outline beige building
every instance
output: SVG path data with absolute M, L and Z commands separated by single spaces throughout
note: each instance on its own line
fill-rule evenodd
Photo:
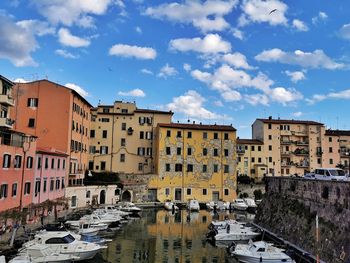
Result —
M 329 130 L 331 129 L 325 131 L 325 141 L 323 151 L 322 160 L 323 158 L 324 167 L 337 167 L 335 166 L 341 167 L 348 171 L 349 171 L 350 151 L 350 130 Z
M 92 120 L 90 134 L 90 146 L 89 150 L 90 154 L 89 166 L 89 170 L 99 172 L 104 171 L 125 174 L 147 174 L 154 173 L 154 155 L 155 151 L 154 144 L 154 137 L 156 128 L 159 123 L 170 123 L 173 113 L 168 111 L 162 111 L 143 109 L 137 108 L 135 103 L 126 103 L 121 101 L 117 101 L 112 105 L 100 105 L 91 111 Z
M 294 174 L 303 175 L 303 174 L 316 168 L 324 166 L 324 160 L 327 158 L 323 155 L 322 146 L 325 142 L 325 128 L 322 123 L 311 121 L 274 119 L 270 117 L 267 119 L 256 119 L 252 126 L 253 139 L 259 140 L 264 142 L 264 147 L 268 158 L 267 165 L 269 174 L 279 176 Z
M 262 141 L 258 140 L 250 139 L 243 139 L 237 138 L 237 176 L 246 175 L 254 179 L 255 182 L 260 182 L 264 176 L 268 174 L 268 157 L 267 152 Z

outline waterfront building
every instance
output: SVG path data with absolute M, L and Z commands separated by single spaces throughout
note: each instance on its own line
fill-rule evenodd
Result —
M 34 174 L 34 163 L 36 144 L 36 137 L 13 129 L 14 121 L 10 117 L 11 110 L 15 104 L 12 93 L 14 83 L 0 75 L 0 166 L 0 212 L 17 207 L 22 208 L 28 206 L 32 201 L 32 189 Z
M 156 143 L 157 148 L 156 153 L 156 175 L 150 180 L 149 187 L 149 199 L 158 200 L 162 202 L 168 199 L 172 200 L 185 202 L 194 198 L 201 202 L 205 202 L 214 200 L 232 201 L 236 196 L 236 129 L 228 125 L 211 125 L 195 124 L 166 123 L 158 125 Z
M 270 117 L 267 119 L 256 119 L 252 126 L 253 139 L 259 140 L 264 142 L 264 146 L 268 160 L 267 165 L 269 174 L 279 176 L 295 174 L 302 175 L 324 165 L 322 158 L 322 145 L 324 144 L 325 128 L 323 124 L 315 121 L 293 120 L 274 119 Z
M 268 173 L 268 158 L 266 149 L 263 142 L 259 140 L 249 139 L 243 139 L 237 138 L 237 176 L 244 175 L 251 177 L 256 182 L 261 182 L 262 178 Z
M 89 132 L 90 128 L 90 110 L 92 107 L 90 103 L 76 91 L 56 83 L 46 80 L 40 80 L 26 83 L 17 83 L 14 87 L 14 97 L 17 103 L 11 115 L 16 121 L 14 125 L 15 129 L 34 135 L 38 137 L 37 146 L 40 148 L 53 148 L 58 151 L 68 154 L 68 162 L 66 166 L 67 175 L 66 180 L 71 185 L 82 185 L 85 171 L 88 167 Z
M 325 132 L 325 145 L 322 150 L 322 155 L 323 159 L 324 167 L 339 167 L 343 168 L 349 172 L 350 156 L 350 130 L 335 130 L 327 129 Z

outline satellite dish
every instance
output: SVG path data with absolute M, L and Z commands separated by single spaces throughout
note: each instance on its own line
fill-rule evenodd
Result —
M 92 177 L 93 176 L 90 170 L 88 173 L 89 178 L 90 177 Z

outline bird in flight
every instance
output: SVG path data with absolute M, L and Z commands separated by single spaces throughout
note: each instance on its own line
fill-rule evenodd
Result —
M 276 9 L 274 9 L 270 11 L 269 15 L 278 10 Z

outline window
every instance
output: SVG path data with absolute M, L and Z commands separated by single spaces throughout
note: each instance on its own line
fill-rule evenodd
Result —
M 207 151 L 208 153 L 207 149 L 208 148 L 203 148 L 203 156 L 207 156 Z
M 40 157 L 38 157 L 37 168 L 37 169 L 41 169 L 42 165 L 41 160 L 42 162 L 42 158 Z
M 108 154 L 108 146 L 100 146 L 100 154 Z
M 89 152 L 90 154 L 94 154 L 96 151 L 96 146 L 89 146 Z
M 142 125 L 145 123 L 145 117 L 139 117 L 139 124 Z
M 0 187 L 0 198 L 2 199 L 7 197 L 8 191 L 8 185 L 6 184 L 2 184 Z
M 213 149 L 213 156 L 216 156 L 214 157 L 218 156 L 218 149 Z
M 149 140 L 152 140 L 153 133 L 151 132 L 146 132 L 145 135 L 146 135 L 145 138 Z
M 165 195 L 169 195 L 170 193 L 170 189 L 169 188 L 165 188 Z
M 329 164 L 333 164 L 333 159 L 329 159 Z
M 175 166 L 175 172 L 182 172 L 182 164 L 178 163 L 176 163 Z
M 27 102 L 27 106 L 30 107 L 38 107 L 38 98 L 28 98 Z
M 95 138 L 95 130 L 90 130 L 90 138 Z
M 229 165 L 224 165 L 224 173 L 229 173 Z
M 168 163 L 166 163 L 166 167 L 165 168 L 166 172 L 169 172 L 170 170 L 170 164 Z
M 121 147 L 125 147 L 126 145 L 126 139 L 125 138 L 121 138 Z
M 30 182 L 26 182 L 24 186 L 24 195 L 29 194 L 30 194 L 31 184 Z
M 317 164 L 321 164 L 321 158 L 317 158 Z
M 144 131 L 140 131 L 140 139 L 144 139 Z
M 126 130 L 126 123 L 122 123 L 121 128 L 121 130 Z
M 120 154 L 120 162 L 125 162 L 125 154 Z
M 60 169 L 60 163 L 61 159 L 58 159 L 57 162 L 57 169 Z
M 91 194 L 92 193 L 88 190 L 86 193 L 86 198 L 90 198 Z
M 206 133 L 208 132 L 203 132 L 203 139 L 207 139 L 208 134 Z
M 187 155 L 192 155 L 192 148 L 188 147 L 190 148 L 187 148 Z
M 272 163 L 272 157 L 269 157 L 269 162 Z
M 33 118 L 29 118 L 28 125 L 28 127 L 32 127 L 31 128 L 35 127 L 35 119 Z
M 255 151 L 255 146 L 253 144 L 251 147 L 251 151 Z
M 128 109 L 121 109 L 121 113 L 128 113 Z
M 53 191 L 54 189 L 54 181 L 52 178 L 50 181 L 50 191 Z
M 166 137 L 171 137 L 171 131 L 169 130 L 167 130 L 166 135 Z
M 261 146 L 258 146 L 258 151 L 261 151 Z
M 22 156 L 18 155 L 15 156 L 14 164 L 14 168 L 21 168 L 22 160 Z
M 46 192 L 47 188 L 47 180 L 45 177 L 43 187 L 43 192 Z
M 166 147 L 166 153 L 167 155 L 171 155 L 171 148 L 170 147 Z
M 153 148 L 149 147 L 148 146 L 146 155 L 148 156 L 152 156 L 152 149 Z
M 77 199 L 77 197 L 76 196 L 72 196 L 71 203 L 71 207 L 76 207 Z
M 100 167 L 103 172 L 106 168 L 106 162 L 105 161 L 101 161 L 100 163 Z
M 181 131 L 177 131 L 177 138 L 181 138 L 182 136 L 182 135 Z
M 181 147 L 177 147 L 177 155 L 181 155 Z
M 192 193 L 191 189 L 192 188 L 187 188 L 187 195 L 191 195 L 191 191 Z
M 62 183 L 62 189 L 66 188 L 65 187 L 65 182 L 63 177 L 61 181 Z
M 213 172 L 216 173 L 218 172 L 218 166 L 219 165 L 215 164 L 213 166 Z
M 329 142 L 332 142 L 332 137 L 329 137 Z
M 143 147 L 138 147 L 138 149 L 137 153 L 140 157 L 141 156 L 145 155 L 145 148 Z
M 35 183 L 35 192 L 34 190 L 35 195 L 36 197 L 39 192 L 40 192 L 41 184 L 40 180 L 37 180 Z
M 214 139 L 218 139 L 218 133 L 214 133 L 213 137 Z
M 238 162 L 241 162 L 241 157 L 238 157 Z
M 9 168 L 11 164 L 11 155 L 7 154 L 4 154 L 3 157 L 3 168 Z
M 63 161 L 62 169 L 65 169 L 66 160 L 64 158 Z
M 138 171 L 143 171 L 143 163 L 138 163 Z
M 192 138 L 192 132 L 189 131 L 187 134 L 187 138 Z
M 26 167 L 27 169 L 31 169 L 33 166 L 33 157 L 29 156 L 28 155 L 26 163 Z
M 262 160 L 259 156 L 258 161 L 259 164 L 260 162 L 261 164 Z
M 332 147 L 329 147 L 329 153 L 330 153 L 334 152 L 332 151 Z
M 225 157 L 229 156 L 229 150 L 228 149 L 224 149 L 224 156 L 227 156 Z
M 255 161 L 255 157 L 252 157 L 251 160 L 252 163 L 256 162 Z
M 268 125 L 268 129 L 272 129 L 272 124 L 270 122 Z
M 54 161 L 55 161 L 52 157 L 51 162 L 51 169 L 54 169 Z
M 12 197 L 17 196 L 17 183 L 14 183 L 12 186 Z
M 45 169 L 48 169 L 49 165 L 49 163 L 48 165 L 49 161 L 47 157 L 45 159 Z
M 193 172 L 193 164 L 187 164 L 187 172 Z
M 272 140 L 272 135 L 268 135 L 268 139 L 271 140 Z
M 224 194 L 225 196 L 229 195 L 229 189 L 224 189 Z
M 202 192 L 203 195 L 207 195 L 207 189 L 203 189 Z
M 207 165 L 203 165 L 202 168 L 202 172 L 205 173 L 207 172 Z
M 101 118 L 101 122 L 109 122 L 109 118 Z
M 269 145 L 269 151 L 272 151 L 272 145 Z
M 107 138 L 107 130 L 103 130 L 102 133 L 102 138 Z

